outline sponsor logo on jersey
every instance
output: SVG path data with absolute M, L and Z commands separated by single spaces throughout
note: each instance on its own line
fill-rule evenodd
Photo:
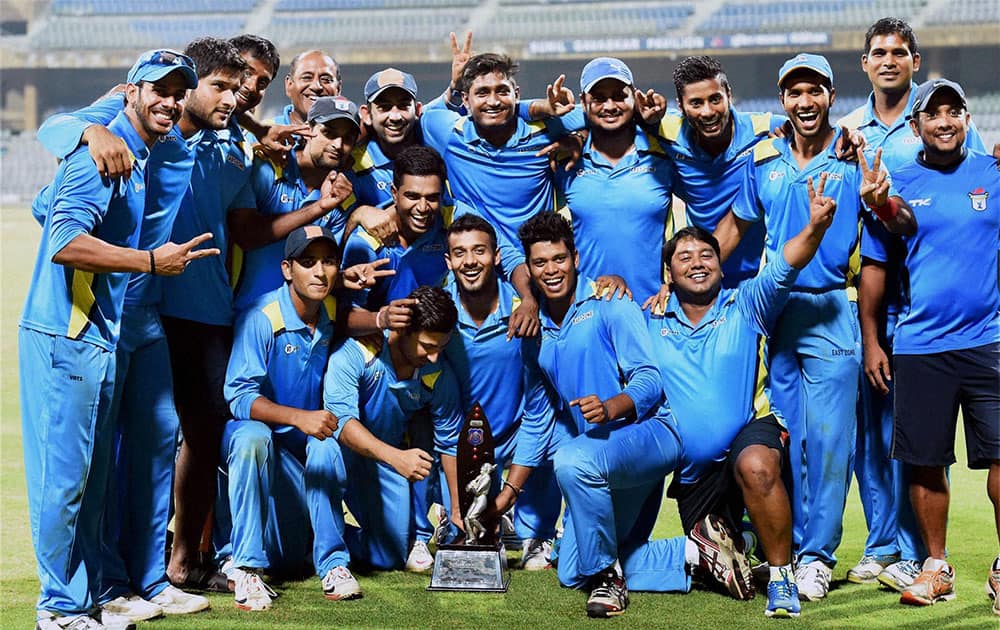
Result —
M 390 186 L 389 182 L 383 181 L 378 181 L 376 185 L 377 189 L 381 191 L 385 191 L 385 190 L 389 189 Z
M 299 347 L 296 345 L 288 343 L 284 347 L 284 354 L 288 355 L 292 354 L 298 351 Z
M 837 357 L 840 356 L 856 356 L 856 349 L 835 348 L 831 350 L 831 356 Z
M 571 324 L 575 325 L 592 318 L 594 314 L 593 310 L 590 310 L 575 317 L 571 322 Z
M 785 176 L 784 171 L 771 171 L 768 176 L 770 181 L 774 181 Z
M 981 212 L 987 210 L 987 199 L 990 194 L 981 187 L 979 187 L 969 193 L 968 194 L 971 201 L 972 209 Z
M 843 175 L 839 173 L 825 171 L 820 174 L 822 175 L 826 175 L 828 181 L 843 181 Z
M 598 170 L 594 169 L 588 169 L 582 168 L 577 170 L 577 176 L 581 177 L 583 176 L 596 174 Z
M 241 170 L 245 170 L 246 166 L 243 160 L 239 157 L 230 153 L 227 157 L 227 162 L 235 166 Z
M 910 199 L 907 203 L 912 207 L 928 207 L 931 203 L 931 198 L 918 198 L 916 199 Z
M 676 336 L 681 335 L 681 331 L 673 331 L 666 328 L 661 328 L 660 333 L 660 337 Z
M 638 166 L 630 168 L 629 173 L 651 173 L 655 172 L 655 167 L 651 166 Z

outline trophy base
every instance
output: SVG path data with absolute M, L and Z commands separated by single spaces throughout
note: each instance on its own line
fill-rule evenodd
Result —
M 500 593 L 507 592 L 510 580 L 506 559 L 505 548 L 498 543 L 497 545 L 441 545 L 437 548 L 431 582 L 426 590 L 433 591 L 483 592 Z

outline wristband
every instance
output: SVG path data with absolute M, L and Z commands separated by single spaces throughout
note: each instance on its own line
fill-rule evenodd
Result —
M 148 250 L 149 258 L 149 264 L 150 268 L 149 273 L 154 276 L 156 272 L 155 263 L 154 250 Z
M 376 320 L 375 318 L 376 327 L 380 330 L 384 330 L 384 328 L 380 322 L 379 319 L 383 310 L 384 307 L 379 309 L 376 313 Z
M 506 480 L 504 480 L 503 485 L 510 488 L 515 494 L 515 496 L 519 496 L 524 490 L 515 486 Z
M 869 209 L 881 220 L 885 222 L 891 221 L 893 219 L 897 216 L 899 209 L 897 202 L 891 197 L 889 197 L 885 204 L 878 206 L 869 206 Z

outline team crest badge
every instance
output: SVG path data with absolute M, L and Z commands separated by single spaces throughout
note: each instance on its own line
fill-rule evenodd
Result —
M 988 193 L 981 187 L 979 187 L 968 194 L 971 201 L 972 209 L 976 211 L 985 211 L 987 208 L 987 203 Z
M 469 429 L 467 439 L 469 444 L 473 446 L 478 446 L 482 444 L 484 440 L 484 433 L 483 429 L 471 428 L 473 429 Z

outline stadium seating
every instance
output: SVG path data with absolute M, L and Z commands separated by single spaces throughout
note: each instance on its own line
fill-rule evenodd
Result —
M 59 50 L 89 48 L 94 49 L 109 49 L 140 50 L 163 46 L 182 48 L 192 39 L 192 35 L 223 37 L 227 38 L 243 32 L 245 21 L 242 17 L 194 18 L 112 18 L 108 17 L 90 18 L 63 17 L 59 18 L 50 18 L 40 31 L 32 35 L 32 47 L 39 49 L 52 49 Z
M 453 7 L 474 7 L 480 3 L 476 0 L 279 0 L 275 8 L 276 13 L 303 11 L 338 10 L 404 9 L 436 8 Z
M 928 0 L 797 0 L 762 2 L 744 2 L 728 2 L 714 12 L 696 28 L 696 32 L 704 34 L 770 32 L 790 30 L 848 30 L 863 29 L 879 18 L 890 14 L 910 21 Z
M 292 16 L 276 16 L 263 31 L 264 36 L 270 38 L 279 48 L 313 44 L 319 42 L 336 42 L 338 46 L 379 43 L 387 45 L 420 42 L 439 42 L 451 31 L 459 32 L 466 18 L 450 11 L 432 11 L 410 12 L 404 15 L 394 12 L 352 12 L 340 13 L 333 17 L 324 15 Z
M 161 0 L 53 0 L 50 6 L 50 12 L 54 15 L 85 16 L 90 15 L 103 15 L 108 16 L 138 14 L 150 14 L 161 15 L 167 7 L 171 14 L 204 13 L 245 13 L 251 11 L 257 3 L 256 0 L 173 0 L 166 6 Z
M 564 3 L 536 6 L 501 6 L 493 18 L 476 35 L 485 41 L 502 40 L 522 41 L 537 38 L 596 37 L 629 37 L 658 35 L 679 28 L 694 11 L 694 5 L 687 3 L 606 3 L 601 6 L 585 3 L 570 7 Z
M 1000 3 L 996 0 L 964 0 L 959 7 L 949 4 L 943 5 L 932 14 L 926 23 L 935 25 L 956 24 L 971 24 L 1000 23 Z
M 33 133 L 24 133 L 17 135 L 5 134 L 0 137 L 0 179 L 3 183 L 3 189 L 0 201 L 7 203 L 23 203 L 30 202 L 42 187 L 51 182 L 57 167 L 57 160 L 37 142 Z

